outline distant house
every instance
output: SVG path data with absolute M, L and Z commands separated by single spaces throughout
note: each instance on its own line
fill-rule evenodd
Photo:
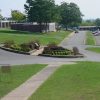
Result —
M 12 23 L 15 23 L 15 21 L 3 20 L 1 20 L 0 23 L 0 28 L 9 28 Z
M 79 30 L 88 30 L 93 31 L 99 29 L 100 29 L 100 27 L 94 26 L 79 26 Z

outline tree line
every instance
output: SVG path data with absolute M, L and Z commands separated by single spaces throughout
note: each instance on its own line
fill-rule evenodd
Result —
M 67 29 L 69 27 L 77 26 L 81 23 L 82 19 L 82 14 L 78 6 L 76 6 L 78 5 L 74 3 L 70 3 L 64 2 L 59 5 L 57 5 L 55 4 L 55 0 L 26 0 L 26 4 L 24 6 L 25 10 L 25 14 L 24 14 L 17 10 L 12 10 L 11 13 L 12 19 L 16 21 L 17 22 L 37 22 L 40 26 L 40 33 L 42 30 L 42 24 L 46 25 L 47 28 L 48 24 L 48 23 L 53 22 L 55 22 L 59 24 L 65 28 Z
M 36 22 L 41 26 L 42 22 L 43 23 L 47 26 L 48 23 L 52 22 L 56 22 L 63 26 L 63 27 L 67 29 L 69 27 L 77 26 L 81 23 L 82 19 L 82 14 L 78 6 L 76 6 L 78 5 L 74 3 L 70 3 L 64 2 L 59 5 L 56 5 L 54 0 L 27 0 L 25 5 L 24 5 L 27 16 L 27 20 L 30 22 Z M 40 29 L 41 32 L 41 27 Z
M 96 27 L 100 26 L 100 18 L 95 18 L 97 19 L 93 19 L 83 20 L 81 24 L 79 25 L 84 26 L 98 26 Z
M 55 0 L 26 0 L 26 1 L 25 5 L 24 3 L 25 13 L 21 13 L 20 11 L 16 10 L 12 10 L 11 13 L 12 18 L 11 19 L 16 21 L 17 22 L 28 22 L 32 23 L 33 22 L 37 22 L 40 26 L 40 33 L 42 30 L 42 24 L 46 25 L 47 28 L 48 24 L 48 23 L 52 22 L 56 22 L 57 23 L 63 27 L 67 29 L 70 27 L 76 27 L 80 25 L 85 25 L 89 26 L 90 24 L 90 26 L 95 25 L 100 26 L 100 19 L 96 19 L 95 21 L 88 20 L 84 21 L 82 21 L 83 14 L 81 13 L 80 9 L 77 4 L 73 3 L 62 2 L 60 5 L 56 5 L 55 2 Z M 3 18 L 1 14 L 0 15 L 0 19 L 2 19 Z

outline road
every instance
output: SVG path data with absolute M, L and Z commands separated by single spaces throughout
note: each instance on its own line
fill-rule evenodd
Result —
M 96 44 L 97 45 L 99 45 L 100 47 L 100 36 L 95 36 Z
M 90 51 L 84 50 L 87 46 L 84 44 L 85 39 L 86 35 L 86 32 L 84 31 L 80 31 L 79 33 L 75 34 L 68 39 L 69 38 L 66 38 L 62 41 L 60 45 L 64 47 L 72 49 L 73 46 L 77 46 L 79 48 L 80 52 L 81 53 L 85 55 L 85 57 L 83 58 L 56 58 L 46 57 L 36 56 L 26 55 L 13 53 L 6 51 L 0 49 L 0 63 L 1 65 L 4 64 L 18 65 L 23 64 L 52 64 L 59 63 L 66 64 L 66 62 L 73 61 L 100 61 L 100 54 L 95 53 Z

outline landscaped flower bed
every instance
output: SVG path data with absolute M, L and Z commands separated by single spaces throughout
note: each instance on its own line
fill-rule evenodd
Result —
M 41 55 L 40 53 L 40 56 L 44 56 L 53 57 L 57 57 L 66 58 L 66 57 L 70 58 L 83 57 L 83 55 L 79 53 L 79 51 L 77 47 L 73 47 L 73 50 L 71 50 L 58 46 L 54 44 L 51 44 L 46 47 L 44 47 L 44 49 L 42 53 Z
M 2 49 L 13 52 L 25 54 L 30 54 L 30 50 L 31 51 L 39 49 L 40 45 L 38 41 L 32 41 L 28 43 L 17 44 L 16 45 L 14 41 L 11 40 L 9 41 L 4 42 L 4 45 L 0 48 Z

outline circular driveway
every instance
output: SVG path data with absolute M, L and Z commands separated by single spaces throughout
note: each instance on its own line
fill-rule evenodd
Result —
M 62 41 L 60 45 L 67 48 L 71 48 L 71 50 L 73 46 L 77 46 L 79 48 L 80 52 L 81 53 L 85 55 L 85 57 L 83 58 L 54 58 L 48 57 L 34 56 L 28 55 L 18 54 L 6 51 L 0 49 L 0 63 L 1 65 L 4 64 L 18 65 L 23 64 L 50 64 L 54 63 L 52 64 L 60 63 L 65 64 L 70 61 L 100 61 L 100 54 L 95 53 L 90 51 L 84 50 L 86 46 L 85 47 L 84 41 L 86 37 L 86 33 L 85 31 L 81 31 L 77 34 L 75 34 L 68 39 L 66 38 Z

